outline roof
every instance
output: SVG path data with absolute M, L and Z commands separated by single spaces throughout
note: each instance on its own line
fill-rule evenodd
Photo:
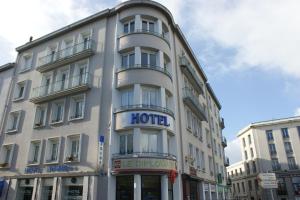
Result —
M 206 83 L 206 84 L 208 91 L 215 102 L 219 110 L 222 108 L 222 107 L 213 90 L 209 83 Z
M 282 118 L 269 120 L 257 122 L 252 123 L 247 126 L 239 131 L 237 135 L 238 136 L 242 135 L 244 133 L 249 130 L 249 129 L 258 127 L 274 125 L 287 123 L 296 122 L 300 122 L 300 116 L 296 116 L 292 117 Z
M 8 63 L 6 64 L 5 64 L 1 66 L 0 67 L 0 72 L 7 70 L 14 67 L 15 65 L 15 63 Z

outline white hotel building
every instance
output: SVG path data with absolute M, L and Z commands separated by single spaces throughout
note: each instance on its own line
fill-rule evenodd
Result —
M 180 29 L 175 23 L 171 14 L 165 7 L 153 1 L 133 0 L 118 5 L 111 9 L 107 9 L 18 47 L 18 56 L 15 64 L 8 64 L 12 73 L 4 76 L 0 68 L 0 84 L 3 77 L 8 77 L 5 82 L 10 88 L 1 95 L 0 108 L 3 112 L 1 128 L 0 175 L 4 181 L 0 181 L 1 199 L 49 199 L 53 200 L 72 199 L 92 199 L 127 200 L 152 199 L 171 200 L 188 199 L 194 200 L 205 199 L 226 199 L 226 173 L 224 165 L 228 165 L 228 159 L 225 159 L 224 150 L 227 141 L 222 135 L 224 122 L 219 113 L 221 106 L 208 82 L 207 78 Z

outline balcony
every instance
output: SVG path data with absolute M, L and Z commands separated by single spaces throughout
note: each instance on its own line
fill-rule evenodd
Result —
M 200 103 L 199 100 L 193 93 L 189 88 L 183 88 L 183 99 L 184 103 L 190 107 L 199 118 L 203 121 L 207 121 L 207 118 L 206 113 L 204 109 Z
M 67 95 L 74 94 L 80 92 L 86 91 L 90 89 L 92 85 L 92 78 L 93 78 L 92 74 L 88 73 L 83 73 L 85 74 L 76 75 L 72 77 L 71 77 L 67 80 L 63 80 L 52 83 L 53 84 L 33 88 L 31 98 L 30 96 L 30 101 L 34 103 L 41 103 L 47 101 L 48 101 L 62 97 Z
M 222 139 L 222 143 L 223 147 L 227 147 L 227 141 L 226 137 L 223 136 Z
M 203 85 L 201 81 L 197 75 L 197 73 L 190 64 L 185 56 L 181 56 L 183 57 L 180 57 L 180 64 L 182 72 L 186 75 L 194 86 L 195 89 L 201 94 L 203 94 Z
M 226 156 L 224 159 L 224 166 L 226 167 L 230 165 L 229 160 L 228 156 L 227 158 Z
M 134 152 L 136 153 L 128 154 L 113 154 L 112 157 L 112 174 L 128 173 L 147 172 L 168 173 L 172 170 L 176 170 L 176 156 L 167 153 L 147 152 Z
M 92 40 L 88 40 L 83 42 L 61 50 L 57 52 L 50 54 L 40 58 L 39 60 L 39 64 L 36 69 L 37 71 L 42 72 L 46 72 L 56 68 L 67 64 L 73 62 L 86 58 L 94 54 L 96 45 L 95 44 Z
M 225 128 L 224 118 L 221 118 L 219 122 L 220 128 L 223 129 Z
M 153 105 L 141 104 L 138 104 L 134 105 L 130 105 L 122 106 L 114 111 L 117 113 L 120 112 L 136 110 L 147 110 L 156 111 L 160 112 L 165 113 L 173 117 L 174 119 L 174 112 L 171 110 L 167 108 L 159 106 Z

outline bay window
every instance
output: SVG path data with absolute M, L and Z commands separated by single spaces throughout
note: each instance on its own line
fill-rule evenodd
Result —
M 40 159 L 41 145 L 41 141 L 39 140 L 35 141 L 32 141 L 30 144 L 29 155 L 28 160 L 28 164 L 39 164 Z
M 121 134 L 120 137 L 120 154 L 132 154 L 133 152 L 133 134 Z
M 128 106 L 133 105 L 133 89 L 128 89 L 121 91 L 121 106 Z
M 133 67 L 135 64 L 135 56 L 134 52 L 129 52 L 131 53 L 122 54 L 121 57 L 121 61 L 122 63 L 121 62 L 122 68 L 124 68 Z
M 65 106 L 65 100 L 59 100 L 52 103 L 52 105 L 51 122 L 52 124 L 59 123 L 63 122 Z
M 141 63 L 142 67 L 145 66 L 156 67 L 157 65 L 157 54 L 156 52 L 148 51 L 142 51 L 141 56 Z
M 141 146 L 142 152 L 147 153 L 157 153 L 158 151 L 158 132 L 154 131 L 147 130 L 143 130 L 143 132 L 141 134 Z
M 146 87 L 142 87 L 142 104 L 146 106 L 158 106 L 159 104 L 159 90 L 156 88 Z
M 150 32 L 154 33 L 155 31 L 155 22 L 150 20 L 143 19 L 142 22 L 142 30 L 146 32 Z
M 78 134 L 80 135 L 72 135 L 67 137 L 66 147 L 65 154 L 65 161 L 68 162 L 80 162 L 81 147 L 82 139 L 82 134 Z
M 69 120 L 82 119 L 84 118 L 85 104 L 85 99 L 86 101 L 85 94 L 79 94 L 81 95 L 72 96 L 70 99 L 69 117 Z
M 47 110 L 47 104 L 43 105 L 40 105 L 36 107 L 36 111 L 34 123 L 34 127 L 36 128 L 40 127 L 45 126 L 46 122 Z

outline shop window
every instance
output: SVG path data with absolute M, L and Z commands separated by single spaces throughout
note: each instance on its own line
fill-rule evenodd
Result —
M 19 183 L 18 182 L 17 196 L 16 194 L 17 198 L 15 199 L 22 200 L 31 200 L 33 196 L 34 179 L 19 179 L 18 181 Z
M 42 179 L 42 186 L 41 199 L 44 200 L 50 200 L 52 199 L 53 185 L 54 179 L 52 178 L 44 178 L 46 179 Z
M 28 164 L 30 165 L 34 165 L 39 164 L 40 160 L 41 148 L 41 141 L 39 140 L 35 141 L 32 141 L 30 144 L 29 155 L 28 160 Z
M 294 190 L 295 195 L 300 195 L 300 177 L 293 177 L 292 180 L 292 182 Z
M 36 107 L 36 110 L 34 124 L 34 128 L 37 128 L 45 126 L 46 122 L 47 110 L 47 106 L 49 105 L 45 104 L 44 105 L 40 105 Z
M 83 177 L 71 177 L 69 178 L 63 178 L 62 181 L 62 187 L 63 193 L 62 191 L 63 198 L 61 199 L 67 199 L 65 200 L 72 199 L 77 200 L 82 199 L 83 191 Z
M 125 154 L 132 154 L 133 152 L 133 134 L 124 134 L 120 135 L 120 154 L 124 155 Z
M 49 138 L 47 141 L 46 145 L 45 156 L 45 163 L 55 163 L 59 161 L 59 154 L 60 150 L 61 138 Z
M 72 135 L 67 137 L 66 145 L 65 156 L 65 161 L 68 162 L 80 162 L 81 148 L 82 138 L 82 134 L 78 135 Z
M 6 128 L 6 133 L 8 133 L 17 132 L 19 128 L 20 120 L 22 111 L 14 111 L 9 114 Z
M 143 176 L 141 177 L 142 181 L 141 187 L 142 197 L 143 200 L 152 199 L 157 199 L 157 200 L 161 199 L 161 176 L 151 175 L 153 176 Z
M 82 119 L 84 118 L 85 108 L 85 100 L 86 102 L 85 94 L 79 94 L 81 95 L 72 96 L 70 99 L 69 117 L 69 120 L 73 120 Z
M 123 68 L 129 68 L 134 66 L 135 64 L 135 54 L 134 52 L 131 52 L 123 54 L 121 56 L 121 63 L 122 61 L 121 66 Z
M 14 94 L 14 101 L 16 101 L 24 99 L 26 92 L 27 84 L 28 86 L 28 81 L 26 81 L 28 80 L 16 83 Z
M 134 176 L 117 176 L 116 179 L 116 199 L 119 200 L 130 200 L 134 199 Z
M 51 116 L 51 124 L 54 124 L 63 122 L 65 107 L 65 100 L 59 100 L 52 103 L 51 111 L 52 109 Z
M 1 149 L 0 156 L 0 168 L 9 168 L 11 165 L 12 160 L 15 146 L 15 144 L 5 144 L 7 145 L 3 145 Z

